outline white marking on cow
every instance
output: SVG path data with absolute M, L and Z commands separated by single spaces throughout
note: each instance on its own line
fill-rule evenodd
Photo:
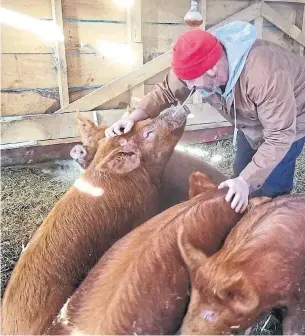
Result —
M 74 184 L 74 187 L 80 191 L 95 197 L 98 197 L 103 195 L 104 191 L 102 188 L 93 186 L 92 184 L 86 181 L 81 178 L 80 178 L 76 180 Z

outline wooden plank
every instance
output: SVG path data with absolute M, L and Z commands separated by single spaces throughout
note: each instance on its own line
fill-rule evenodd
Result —
M 236 1 L 232 0 L 219 0 L 215 1 L 207 0 L 207 25 L 214 25 L 243 10 L 248 8 L 249 4 L 249 0 L 240 0 Z
M 52 113 L 60 108 L 59 95 L 58 90 L 26 90 L 28 91 L 12 92 L 1 92 L 1 116 L 9 116 L 31 114 L 37 114 Z
M 215 127 L 215 124 L 227 126 L 231 124 L 213 107 L 206 103 L 186 103 L 187 107 L 189 108 L 191 112 L 188 117 L 186 126 L 186 130 L 191 130 L 198 129 L 198 124 L 202 128 L 211 128 Z
M 142 32 L 141 4 L 141 0 L 135 0 L 132 6 L 127 7 L 127 31 L 129 44 L 132 51 L 136 56 L 137 61 L 131 64 L 130 70 L 133 70 L 143 65 L 143 55 Z M 131 108 L 136 108 L 141 100 L 144 96 L 144 85 L 142 83 L 131 89 L 131 99 L 130 104 Z
M 281 2 L 290 3 L 294 3 L 305 4 L 305 0 L 265 0 L 265 2 Z
M 78 110 L 82 111 L 91 110 L 97 106 L 103 104 L 133 87 L 145 81 L 156 74 L 169 68 L 171 59 L 171 51 L 169 51 L 164 54 L 143 65 L 143 66 L 135 70 L 95 91 L 83 98 L 69 105 L 67 108 L 59 110 L 58 113 L 71 112 Z M 211 31 L 217 27 L 236 20 L 245 20 L 252 21 L 260 14 L 261 4 L 255 4 L 229 18 L 208 30 Z
M 42 145 L 18 148 L 1 150 L 1 166 L 4 167 L 20 165 L 26 165 L 30 164 L 46 162 L 52 160 L 66 159 L 70 159 L 70 152 L 73 147 L 78 143 L 79 143 L 79 139 L 75 139 L 75 141 L 68 143 L 60 143 L 63 141 L 59 140 L 59 143 L 50 145 Z
M 1 3 L 1 7 L 5 8 L 18 13 L 27 15 L 35 18 L 44 19 L 51 19 L 52 15 L 51 2 L 48 0 L 2 0 Z
M 147 0 L 143 0 L 143 11 L 142 9 L 143 22 L 148 22 L 171 23 L 183 23 L 184 16 L 188 10 L 190 5 L 190 1 L 180 0 L 175 0 L 174 2 L 166 0 L 153 0 L 155 1 Z
M 79 19 L 86 20 L 97 20 L 120 21 L 126 21 L 126 11 L 124 7 L 119 5 L 117 1 L 101 0 L 62 0 L 63 8 L 63 14 L 65 18 Z
M 40 141 L 69 138 L 73 138 L 78 136 L 75 113 L 64 113 L 62 114 L 56 114 L 38 115 L 18 117 L 8 117 L 1 120 L 1 144 L 6 144 L 19 143 L 33 141 Z M 228 122 L 213 108 L 206 104 L 187 104 L 191 112 L 187 120 L 187 129 L 197 129 L 199 124 L 207 128 L 214 127 L 216 123 L 220 125 L 228 125 Z M 125 109 L 118 109 L 114 110 L 110 110 L 96 111 L 98 120 L 98 124 L 104 123 L 110 125 L 121 117 L 125 111 Z M 93 120 L 92 112 L 81 112 L 88 119 Z
M 168 69 L 165 70 L 153 76 L 147 80 L 145 81 L 145 85 L 155 85 L 157 83 L 162 82 L 165 78 L 166 75 L 168 71 Z
M 101 41 L 108 41 L 117 42 L 118 44 L 127 42 L 127 35 L 126 24 L 122 23 L 84 22 L 65 22 L 64 29 L 67 52 L 86 52 L 88 53 L 97 52 Z
M 135 0 L 134 3 L 133 12 L 134 10 L 134 20 L 133 37 L 133 41 L 136 43 L 142 43 L 142 0 Z
M 55 45 L 54 41 L 44 39 L 37 35 L 25 30 L 16 28 L 2 23 L 1 32 L 1 52 L 4 53 L 51 53 L 52 49 Z
M 54 51 L 54 55 L 56 63 L 57 73 L 57 81 L 59 89 L 60 102 L 61 108 L 69 105 L 68 79 L 67 76 L 67 66 L 65 48 L 63 31 L 63 27 L 62 8 L 61 0 L 51 0 L 52 6 L 52 11 L 53 21 L 56 25 L 62 34 L 63 38 L 56 41 L 56 45 Z
M 203 18 L 203 22 L 201 26 L 200 27 L 201 29 L 206 30 L 207 18 L 207 0 L 201 0 L 200 3 L 200 11 Z
M 276 27 L 272 27 L 269 22 L 265 22 L 265 27 L 263 27 L 263 39 L 276 43 L 280 45 L 284 48 L 288 50 L 293 51 L 294 45 L 299 42 L 296 42 L 292 39 L 284 32 L 280 29 Z M 287 20 L 292 23 L 294 23 L 296 19 L 296 8 L 301 5 L 290 3 L 276 2 L 272 2 L 268 5 L 279 14 L 282 18 Z
M 111 41 L 121 43 L 127 42 L 127 37 L 126 24 L 121 23 L 79 22 L 64 22 L 64 28 L 65 44 L 67 53 L 72 52 L 93 53 L 98 51 L 100 41 Z M 54 41 L 46 40 L 35 34 L 22 29 L 18 29 L 5 24 L 3 24 L 2 27 L 1 39 L 2 51 L 4 53 L 52 53 L 55 43 Z
M 54 60 L 52 54 L 3 54 L 1 62 L 2 71 L 1 84 L 1 88 L 52 88 L 57 87 L 57 75 Z M 67 54 L 68 74 L 68 82 L 70 86 L 74 86 L 103 85 L 127 73 L 129 69 L 129 64 L 123 64 L 118 61 L 114 61 L 111 57 L 104 57 L 103 55 L 85 54 Z
M 232 137 L 234 129 L 232 126 L 223 126 L 219 125 L 219 126 L 216 125 L 212 128 L 208 128 L 202 129 L 199 124 L 197 130 L 193 130 L 185 131 L 183 135 L 176 148 L 177 151 L 179 147 L 179 144 L 183 146 L 187 144 L 187 145 L 199 143 L 205 143 L 214 142 L 220 140 L 233 138 Z
M 284 48 L 288 50 L 293 51 L 294 47 L 294 40 L 292 39 L 286 34 L 281 30 L 277 28 L 273 28 L 265 27 L 263 29 L 263 39 L 267 41 L 270 41 L 276 43 L 280 45 Z
M 254 20 L 254 19 L 260 15 L 261 11 L 261 3 L 256 3 L 246 8 L 224 20 L 213 26 L 212 28 L 208 29 L 208 31 L 212 31 L 224 25 L 234 21 L 238 21 L 240 20 L 249 22 Z M 207 15 L 209 15 L 209 12 L 207 12 Z
M 144 24 L 149 22 L 150 23 L 178 23 L 183 24 L 184 22 L 183 18 L 190 7 L 190 1 L 180 0 L 171 1 L 165 0 L 143 0 L 143 6 L 142 15 Z M 207 0 L 207 25 L 213 25 L 246 8 L 249 6 L 249 0 L 216 0 L 218 1 Z
M 62 138 L 78 137 L 76 118 L 74 113 L 68 114 L 52 114 L 10 118 L 1 119 L 1 144 L 7 144 L 32 141 L 47 140 Z M 99 120 L 99 123 L 105 123 L 109 125 L 119 119 L 126 110 L 116 109 L 118 110 L 106 110 L 97 112 Z M 84 112 L 83 115 L 92 121 L 92 112 Z
M 200 27 L 202 30 L 206 30 L 207 16 L 207 0 L 201 0 L 199 4 L 199 10 L 203 18 L 203 22 Z M 192 100 L 194 104 L 201 104 L 203 100 L 202 97 L 202 95 L 197 91 L 195 91 L 192 96 Z
M 278 27 L 279 28 L 283 31 L 289 36 L 304 46 L 305 46 L 305 37 L 301 30 L 292 23 L 285 19 L 267 4 L 263 3 L 262 6 L 262 16 L 267 20 Z
M 91 110 L 97 106 L 103 104 L 126 91 L 135 86 L 143 82 L 154 75 L 158 70 L 162 71 L 169 66 L 171 58 L 171 52 L 156 58 L 152 61 L 145 64 L 141 67 L 107 84 L 102 88 L 96 90 L 89 94 L 85 97 L 78 100 L 71 104 L 66 108 L 57 111 L 57 113 L 69 112 L 73 112 L 77 110 L 83 111 L 87 110 Z
M 80 54 L 82 55 L 67 55 L 68 69 L 68 78 L 69 86 L 103 85 L 112 81 L 118 78 L 128 72 L 130 65 L 126 64 L 116 61 L 110 57 L 106 57 L 102 55 L 98 55 L 90 54 L 86 55 Z M 117 55 L 120 56 L 125 56 L 123 55 Z
M 125 109 L 130 103 L 130 93 L 131 92 L 127 91 L 122 94 L 109 101 L 102 105 L 96 107 L 95 110 L 117 109 Z M 69 91 L 70 97 L 70 101 L 73 102 L 83 97 L 97 89 L 83 89 L 79 88 L 81 89 L 70 89 Z
M 185 24 L 177 25 L 165 25 L 167 24 L 162 25 L 156 24 L 144 23 L 142 33 L 143 31 L 143 41 L 144 63 L 145 63 L 160 55 L 162 53 L 164 53 L 171 49 L 177 37 L 181 34 L 189 29 Z
M 1 56 L 1 70 L 2 74 L 1 79 L 1 88 L 23 88 L 52 87 L 56 87 L 56 71 L 54 65 L 52 54 L 38 54 L 34 55 L 16 54 L 5 54 Z
M 305 37 L 305 5 L 300 5 L 296 13 L 295 25 L 301 29 Z M 304 46 L 300 45 L 299 43 L 295 42 L 294 48 L 294 52 L 300 56 L 303 57 L 304 55 Z M 299 8 L 302 6 L 304 8 Z
M 257 34 L 257 38 L 262 39 L 263 37 L 263 24 L 264 18 L 261 16 L 257 17 L 254 21 L 254 25 L 256 26 Z
M 58 89 L 47 89 L 43 90 L 35 89 L 28 89 L 30 90 L 14 91 L 1 91 L 1 115 L 4 116 L 30 115 L 37 114 L 47 114 L 52 113 L 60 109 L 59 94 Z M 125 109 L 130 103 L 130 92 L 128 91 L 100 106 L 96 107 L 97 110 L 112 109 Z M 97 89 L 95 88 L 74 88 L 69 90 L 70 101 L 72 102 L 83 97 L 87 94 Z

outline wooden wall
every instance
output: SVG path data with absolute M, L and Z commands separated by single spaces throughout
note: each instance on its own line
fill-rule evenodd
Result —
M 96 89 L 132 70 L 130 65 L 101 55 L 97 50 L 98 41 L 102 40 L 120 44 L 128 42 L 127 29 L 127 13 L 126 9 L 117 4 L 121 0 L 62 0 L 64 33 L 70 103 Z M 29 114 L 48 114 L 54 112 L 60 108 L 57 78 L 56 58 L 54 52 L 54 42 L 26 30 L 3 24 L 1 37 L 2 49 L 1 103 L 2 111 L 2 116 L 9 116 Z M 143 59 L 144 63 L 169 50 L 178 35 L 187 29 L 183 22 L 183 18 L 189 6 L 189 1 L 183 0 L 142 0 L 142 27 Z M 51 0 L 2 0 L 2 7 L 11 11 L 29 16 L 37 21 L 38 28 L 40 20 L 51 23 L 52 17 Z M 249 6 L 254 1 L 246 0 L 207 0 L 206 27 L 208 28 L 229 16 Z M 296 46 L 294 41 L 278 29 L 264 20 L 263 38 L 274 41 L 291 50 L 295 50 Z M 292 3 L 272 3 L 270 5 L 291 22 L 300 21 L 299 14 L 303 12 L 304 5 Z M 131 98 L 129 91 L 97 109 L 124 108 Z M 158 80 L 162 80 L 164 72 L 145 82 L 145 92 L 149 91 Z

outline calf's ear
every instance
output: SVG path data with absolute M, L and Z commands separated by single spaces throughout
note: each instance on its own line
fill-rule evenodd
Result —
M 136 169 L 140 166 L 141 160 L 141 152 L 135 148 L 131 149 L 123 146 L 118 148 L 114 150 L 110 153 L 99 163 L 97 165 L 95 169 L 99 171 L 107 171 L 119 175 L 123 175 L 127 174 Z
M 97 147 L 98 141 L 103 138 L 105 137 L 105 131 L 107 127 L 107 125 L 103 124 L 99 126 L 97 126 L 90 120 L 81 115 L 79 111 L 78 110 L 76 114 L 77 118 L 77 121 L 78 129 L 83 145 L 93 147 Z
M 187 267 L 190 271 L 194 269 L 196 267 L 200 266 L 205 262 L 207 258 L 205 254 L 194 246 L 189 239 L 189 237 L 186 229 L 182 226 L 178 229 L 177 239 L 178 245 L 182 258 L 184 261 Z
M 259 303 L 259 298 L 253 288 L 243 276 L 241 272 L 232 277 L 226 281 L 224 286 L 218 288 L 215 293 L 218 297 L 223 303 L 225 305 L 229 307 L 239 315 L 244 316 L 250 314 L 258 307 Z
M 200 172 L 193 172 L 189 177 L 189 197 L 190 199 L 198 195 L 199 194 L 203 193 L 215 188 L 216 184 L 207 176 Z

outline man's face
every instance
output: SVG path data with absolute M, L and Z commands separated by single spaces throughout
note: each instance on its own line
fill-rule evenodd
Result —
M 209 70 L 206 73 L 195 79 L 191 80 L 187 80 L 185 81 L 189 89 L 190 89 L 195 86 L 197 91 L 204 91 L 210 95 L 214 94 L 219 86 L 221 85 L 219 78 L 217 75 L 217 69 L 213 68 Z
M 191 89 L 195 86 L 197 91 L 205 91 L 205 94 L 211 95 L 215 93 L 217 89 L 221 86 L 225 86 L 228 80 L 228 67 L 225 62 L 221 59 L 215 66 L 199 77 L 192 80 L 187 80 L 185 81 L 189 89 Z

